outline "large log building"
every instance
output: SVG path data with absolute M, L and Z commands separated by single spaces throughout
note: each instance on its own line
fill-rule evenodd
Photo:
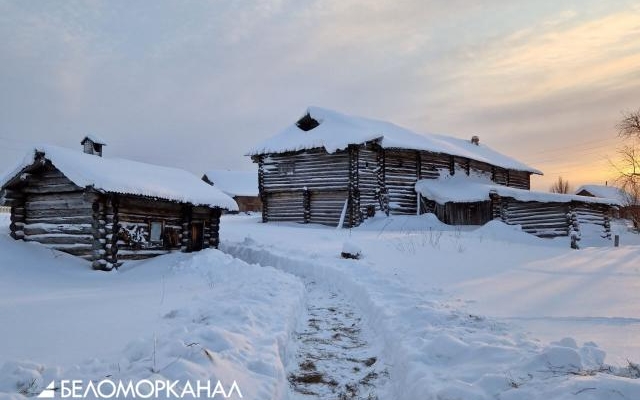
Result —
M 54 146 L 38 146 L 13 172 L 0 180 L 0 186 L 6 203 L 11 206 L 11 236 L 15 239 L 38 242 L 48 247 L 90 260 L 94 269 L 109 270 L 120 265 L 125 260 L 146 258 L 177 250 L 188 252 L 219 246 L 219 222 L 222 209 L 237 210 L 237 206 L 233 199 L 189 173 L 179 169 L 158 166 L 127 160 L 102 158 L 103 142 L 89 136 L 82 141 L 84 153 Z
M 416 133 L 388 122 L 346 115 L 318 107 L 310 107 L 300 119 L 273 137 L 254 147 L 248 154 L 258 166 L 258 187 L 263 204 L 262 215 L 263 221 L 286 221 L 337 225 L 342 222 L 344 227 L 355 227 L 378 211 L 388 214 L 415 214 L 433 212 L 443 221 L 450 224 L 483 224 L 492 219 L 500 218 L 509 224 L 523 222 L 515 215 L 531 217 L 534 221 L 529 231 L 542 236 L 552 236 L 560 232 L 569 233 L 572 217 L 565 215 L 574 208 L 589 209 L 589 215 L 595 214 L 606 231 L 607 220 L 600 210 L 616 203 L 608 200 L 584 200 L 579 197 L 550 199 L 540 195 L 532 201 L 521 201 L 522 193 L 530 193 L 530 176 L 542 172 L 481 144 L 477 136 L 465 140 L 442 135 Z M 424 195 L 429 191 L 419 190 L 432 184 L 441 186 L 454 177 L 468 183 L 478 181 L 487 185 L 486 196 L 478 201 L 470 201 L 463 195 L 443 202 L 441 197 Z M 489 196 L 490 186 L 513 188 L 514 197 Z M 562 224 L 548 225 L 548 219 L 563 219 Z

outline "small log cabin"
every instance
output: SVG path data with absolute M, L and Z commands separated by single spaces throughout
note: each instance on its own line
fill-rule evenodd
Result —
M 110 270 L 127 260 L 148 258 L 175 250 L 186 252 L 219 246 L 219 222 L 222 209 L 237 210 L 237 206 L 233 199 L 186 171 L 127 160 L 102 158 L 102 143 L 94 142 L 92 136 L 82 140 L 83 152 L 48 145 L 35 148 L 14 171 L 0 180 L 0 186 L 7 204 L 11 207 L 11 236 L 15 239 L 38 242 L 50 248 L 91 260 L 93 269 Z
M 440 204 L 418 192 L 416 186 L 419 181 L 436 183 L 444 179 L 456 177 L 467 183 L 478 177 L 493 185 L 530 192 L 530 175 L 542 172 L 481 144 L 477 136 L 465 140 L 442 135 L 416 133 L 388 122 L 346 115 L 318 107 L 310 107 L 302 117 L 279 133 L 251 149 L 248 154 L 258 166 L 258 187 L 263 206 L 262 221 L 286 221 L 355 227 L 377 212 L 408 215 L 435 212 L 442 221 L 452 224 L 482 224 L 495 217 L 494 209 L 500 208 L 488 198 L 480 202 L 467 202 L 460 199 Z
M 238 203 L 239 212 L 261 212 L 262 206 L 258 191 L 258 177 L 255 171 L 210 170 L 203 175 L 202 180 L 212 185 L 231 197 Z

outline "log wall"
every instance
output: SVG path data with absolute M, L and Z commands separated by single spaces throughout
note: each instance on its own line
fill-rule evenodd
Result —
M 337 225 L 346 199 L 357 194 L 357 184 L 350 184 L 358 170 L 357 149 L 351 149 L 330 154 L 321 149 L 257 157 L 259 167 L 259 186 L 263 204 L 263 221 L 306 222 Z
M 609 207 L 602 205 L 578 202 L 562 203 L 522 202 L 513 199 L 494 199 L 493 213 L 495 218 L 499 219 L 508 224 L 522 226 L 523 231 L 542 237 L 568 236 L 570 231 L 573 218 L 577 220 L 578 225 L 587 224 L 594 224 L 602 227 L 602 237 L 611 238 L 609 214 Z
M 49 163 L 28 173 L 20 184 L 12 190 L 7 190 L 15 200 L 16 205 L 12 207 L 12 237 L 40 243 L 47 247 L 81 257 L 89 260 L 93 260 L 93 236 L 91 211 L 92 204 L 85 198 L 83 188 L 76 186 L 60 172 Z
M 419 152 L 407 150 L 394 150 L 384 149 L 384 165 L 385 187 L 388 194 L 389 210 L 391 214 L 416 214 L 417 210 L 417 194 L 415 191 L 415 184 L 418 178 L 418 158 Z
M 544 237 L 567 236 L 569 232 L 569 219 L 567 215 L 570 211 L 570 203 L 564 203 L 521 202 L 513 200 L 503 200 L 500 212 L 500 216 L 503 222 L 512 225 L 521 225 L 524 231 L 540 237 Z
M 373 208 L 373 210 L 383 210 L 380 199 L 380 193 L 379 172 L 380 168 L 378 164 L 379 160 L 378 153 L 378 149 L 369 147 L 361 147 L 358 152 L 358 161 L 359 197 L 360 211 L 361 215 L 366 219 L 369 208 Z
M 163 237 L 166 231 L 172 231 L 181 236 L 183 229 L 182 205 L 177 203 L 130 196 L 118 196 L 117 217 L 118 221 L 117 242 L 117 259 L 121 261 L 132 259 L 142 259 L 158 255 L 165 254 L 171 250 L 181 250 L 181 245 L 180 241 L 171 245 L 164 240 L 156 241 L 150 241 L 151 222 L 159 222 L 163 224 L 162 231 Z
M 443 205 L 436 203 L 434 207 L 436 216 L 443 222 L 450 225 L 482 225 L 492 220 L 492 204 L 489 200 L 485 202 L 469 203 L 452 203 L 450 202 Z
M 435 179 L 444 174 L 462 174 L 485 177 L 501 184 L 529 189 L 529 173 L 505 170 L 483 162 L 445 154 L 403 149 L 383 149 L 374 141 L 359 146 L 351 145 L 348 149 L 331 154 L 321 149 L 255 156 L 253 160 L 258 163 L 258 183 L 263 206 L 263 222 L 272 221 L 311 222 L 333 225 L 341 213 L 344 202 L 348 198 L 347 226 L 356 226 L 372 212 L 381 211 L 391 214 L 417 214 L 419 196 L 415 191 L 415 183 L 420 179 Z M 472 206 L 462 205 L 459 210 L 447 212 L 460 214 L 454 220 L 462 219 L 463 210 L 467 210 Z M 486 220 L 484 208 L 478 220 Z

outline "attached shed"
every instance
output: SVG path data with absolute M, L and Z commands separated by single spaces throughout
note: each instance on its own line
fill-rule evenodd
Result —
M 455 225 L 481 225 L 495 218 L 511 225 L 521 225 L 524 231 L 541 237 L 567 236 L 572 229 L 576 229 L 582 224 L 593 224 L 602 226 L 602 237 L 610 237 L 610 210 L 620 205 L 617 199 L 598 198 L 583 196 L 539 192 L 497 185 L 489 180 L 479 177 L 473 178 L 450 177 L 434 180 L 421 180 L 414 186 L 421 197 L 422 212 L 432 212 L 445 223 Z
M 416 214 L 420 212 L 419 203 L 420 199 L 415 190 L 416 181 L 423 179 L 437 179 L 444 176 L 484 176 L 496 184 L 525 189 L 530 188 L 530 175 L 541 172 L 480 143 L 477 136 L 465 140 L 442 135 L 416 133 L 388 122 L 346 115 L 318 107 L 310 107 L 299 120 L 273 137 L 254 147 L 248 154 L 258 166 L 258 187 L 263 206 L 262 213 L 263 221 L 288 221 L 306 223 L 318 223 L 337 226 L 345 209 L 344 227 L 358 226 L 363 220 L 379 211 L 389 214 Z
M 258 212 L 262 210 L 262 203 L 260 200 L 258 188 L 258 174 L 254 171 L 210 170 L 203 175 L 202 180 L 212 185 L 231 197 L 235 200 L 238 205 L 240 212 Z
M 222 209 L 237 210 L 237 206 L 233 199 L 186 171 L 127 160 L 103 158 L 100 151 L 84 153 L 47 145 L 35 148 L 14 171 L 0 180 L 0 186 L 5 194 L 5 202 L 11 206 L 11 236 L 15 239 L 38 242 L 48 247 L 90 260 L 94 269 L 109 270 L 122 264 L 124 260 L 148 258 L 175 250 L 187 252 L 219 246 L 219 222 Z M 97 149 L 94 142 L 89 146 L 83 141 L 84 151 Z

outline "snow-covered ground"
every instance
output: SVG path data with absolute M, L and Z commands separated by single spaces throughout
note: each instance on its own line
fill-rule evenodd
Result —
M 617 227 L 623 247 L 613 248 L 610 241 L 586 234 L 580 250 L 570 250 L 567 239 L 542 240 L 497 222 L 476 229 L 447 227 L 430 216 L 376 217 L 357 229 L 343 230 L 311 225 L 260 223 L 258 216 L 223 216 L 220 249 L 191 254 L 174 253 L 143 262 L 129 263 L 116 272 L 92 272 L 87 262 L 32 244 L 9 239 L 6 214 L 0 216 L 0 381 L 0 397 L 37 394 L 49 381 L 59 379 L 218 379 L 228 386 L 235 380 L 247 399 L 375 398 L 384 399 L 577 399 L 640 398 L 640 380 L 627 378 L 639 372 L 629 368 L 628 360 L 640 362 L 640 237 Z M 339 258 L 344 249 L 361 250 L 361 260 Z
M 452 399 L 519 398 L 611 398 L 619 392 L 628 398 L 640 398 L 640 381 L 615 376 L 627 374 L 628 360 L 640 361 L 640 353 L 637 340 L 640 322 L 637 282 L 640 277 L 640 238 L 616 227 L 624 247 L 614 249 L 611 241 L 585 233 L 582 250 L 570 250 L 567 238 L 553 240 L 539 239 L 500 223 L 492 222 L 478 229 L 447 227 L 431 216 L 376 218 L 353 230 L 337 230 L 325 227 L 290 224 L 260 224 L 258 218 L 226 217 L 222 226 L 223 250 L 248 261 L 271 265 L 299 276 L 324 282 L 349 295 L 370 322 L 370 326 L 385 345 L 382 350 L 391 378 L 390 398 L 439 398 Z M 338 258 L 346 243 L 363 251 L 361 260 L 345 260 Z M 613 373 L 595 373 L 605 369 Z
M 50 381 L 64 379 L 84 380 L 117 379 L 204 380 L 221 381 L 227 393 L 235 380 L 244 398 L 257 399 L 283 398 L 288 389 L 284 367 L 288 346 L 304 300 L 304 287 L 298 279 L 274 269 L 250 265 L 213 249 L 193 254 L 176 253 L 144 262 L 132 263 L 116 272 L 105 273 L 91 270 L 88 262 L 65 254 L 51 251 L 37 244 L 13 241 L 5 232 L 0 238 L 0 397 L 38 394 Z M 0 225 L 6 233 L 6 220 Z

